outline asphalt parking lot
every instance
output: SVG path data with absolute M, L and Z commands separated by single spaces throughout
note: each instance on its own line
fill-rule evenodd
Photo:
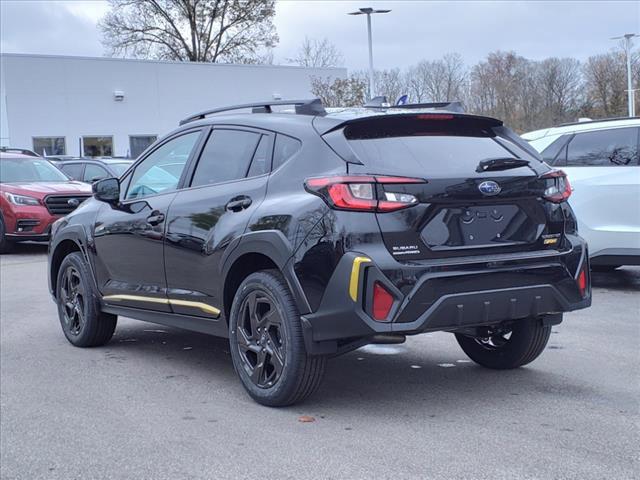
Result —
M 1 477 L 6 479 L 191 478 L 423 478 L 506 479 L 523 478 L 628 479 L 640 477 L 640 268 L 628 268 L 607 274 L 595 274 L 593 308 L 567 315 L 564 323 L 554 328 L 548 349 L 532 365 L 515 371 L 493 372 L 469 363 L 450 333 L 412 337 L 405 345 L 367 347 L 330 361 L 325 381 L 319 392 L 306 403 L 285 409 L 269 409 L 255 404 L 245 394 L 232 369 L 226 340 L 130 320 L 121 320 L 111 343 L 98 349 L 76 349 L 66 342 L 46 286 L 46 248 L 27 244 L 0 259 L 0 388 Z M 302 415 L 313 416 L 315 422 L 299 422 Z

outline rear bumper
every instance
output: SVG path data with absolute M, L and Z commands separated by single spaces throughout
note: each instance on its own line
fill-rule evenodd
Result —
M 591 292 L 589 284 L 583 297 L 576 280 L 581 270 L 586 268 L 587 284 L 589 280 L 588 257 L 584 243 L 580 240 L 570 251 L 550 253 L 525 260 L 521 259 L 504 260 L 499 262 L 486 258 L 463 264 L 441 266 L 395 263 L 399 266 L 394 270 L 382 268 L 374 262 L 353 262 L 360 254 L 346 253 L 337 266 L 317 311 L 302 317 L 308 349 L 313 353 L 333 353 L 340 350 L 340 345 L 380 333 L 416 334 L 431 331 L 453 331 L 471 327 L 496 324 L 506 321 L 557 314 L 588 307 L 591 303 Z M 393 305 L 386 321 L 375 321 L 371 314 L 374 282 L 380 282 L 394 297 Z M 359 263 L 359 273 L 357 279 L 353 276 L 355 263 Z M 353 295 L 353 281 L 357 281 L 357 295 Z

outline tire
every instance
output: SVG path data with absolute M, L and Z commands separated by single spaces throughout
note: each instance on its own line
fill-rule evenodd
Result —
M 302 401 L 316 391 L 320 384 L 324 373 L 326 358 L 321 356 L 309 356 L 306 351 L 299 312 L 285 280 L 278 270 L 266 270 L 250 274 L 238 288 L 232 304 L 229 325 L 230 350 L 234 368 L 248 394 L 257 402 L 265 406 L 280 407 L 290 405 Z
M 7 238 L 6 233 L 4 222 L 3 218 L 0 215 L 0 254 L 4 254 L 9 253 L 13 250 L 15 243 Z
M 551 331 L 551 325 L 543 325 L 540 319 L 534 318 L 518 321 L 508 328 L 511 330 L 503 330 L 488 337 L 474 337 L 456 333 L 456 338 L 462 349 L 470 359 L 482 366 L 493 369 L 513 369 L 528 364 L 537 358 L 545 348 L 549 339 Z
M 63 259 L 57 276 L 56 293 L 59 319 L 65 336 L 70 343 L 78 347 L 92 347 L 104 345 L 112 338 L 117 322 L 117 316 L 105 313 L 101 311 L 99 302 L 93 291 L 91 284 L 91 274 L 81 253 L 73 252 Z

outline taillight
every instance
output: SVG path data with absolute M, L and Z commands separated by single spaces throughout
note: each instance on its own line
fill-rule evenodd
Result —
M 409 207 L 418 203 L 417 198 L 412 194 L 404 192 L 399 188 L 395 192 L 392 186 L 383 187 L 386 185 L 393 185 L 425 183 L 424 179 L 401 177 L 359 175 L 341 176 L 306 179 L 305 188 L 310 192 L 320 196 L 333 208 L 341 210 L 377 212 L 387 212 L 394 211 Z
M 373 307 L 372 311 L 373 317 L 376 321 L 382 321 L 386 320 L 393 305 L 393 297 L 381 283 L 375 281 L 373 291 Z
M 571 196 L 572 189 L 566 174 L 563 170 L 553 170 L 541 176 L 546 182 L 544 194 L 545 199 L 555 203 L 560 203 L 567 200 Z

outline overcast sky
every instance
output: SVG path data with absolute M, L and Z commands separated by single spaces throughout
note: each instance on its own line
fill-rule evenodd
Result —
M 406 67 L 422 59 L 435 59 L 448 52 L 460 52 L 468 64 L 473 64 L 495 50 L 513 50 L 529 59 L 539 59 L 551 56 L 571 56 L 582 60 L 591 55 L 605 52 L 616 45 L 608 38 L 626 33 L 640 33 L 640 1 L 546 1 L 507 2 L 495 1 L 445 2 L 409 1 L 363 2 L 286 0 L 277 2 L 275 22 L 281 42 L 274 52 L 276 63 L 286 63 L 286 59 L 292 57 L 306 35 L 312 38 L 328 38 L 344 55 L 346 68 L 361 69 L 367 66 L 365 17 L 346 16 L 347 12 L 366 6 L 392 9 L 391 13 L 373 17 L 374 56 L 376 68 Z M 68 55 L 102 56 L 104 52 L 96 24 L 109 5 L 102 1 L 0 0 L 1 40 L 0 50 L 4 53 L 34 53 Z

